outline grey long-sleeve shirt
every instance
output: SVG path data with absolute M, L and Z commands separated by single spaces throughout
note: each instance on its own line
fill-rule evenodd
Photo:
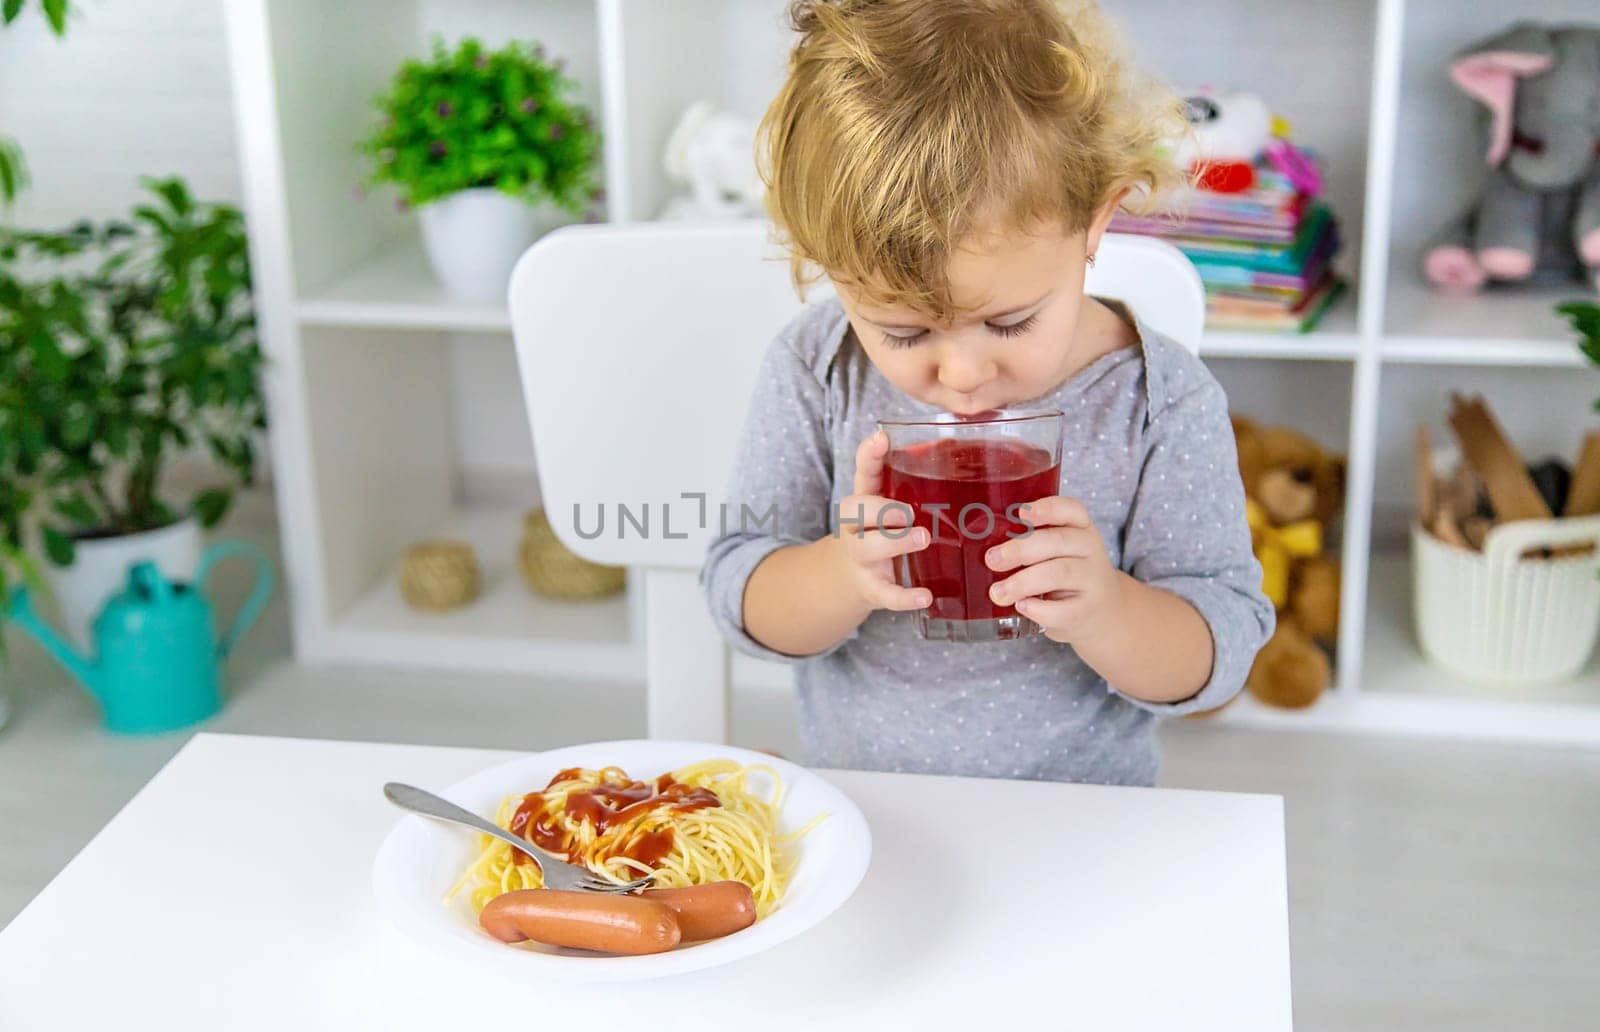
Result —
M 1158 772 L 1155 717 L 1215 707 L 1238 693 L 1256 652 L 1274 628 L 1274 609 L 1261 592 L 1261 570 L 1252 553 L 1224 392 L 1200 361 L 1181 346 L 1134 319 L 1141 344 L 1103 356 L 1027 408 L 1058 409 L 1066 414 L 1060 492 L 1085 503 L 1116 567 L 1190 602 L 1210 626 L 1216 656 L 1209 681 L 1198 695 L 1177 704 L 1151 704 L 1120 694 L 1066 646 L 1041 636 L 979 645 L 919 640 L 910 614 L 876 611 L 847 639 L 823 654 L 794 658 L 765 648 L 743 630 L 742 598 L 750 573 L 772 551 L 838 531 L 837 503 L 852 491 L 856 448 L 882 418 L 926 418 L 939 410 L 899 393 L 870 363 L 835 298 L 809 305 L 771 344 L 759 376 L 727 496 L 729 529 L 712 544 L 700 578 L 714 618 L 730 643 L 744 653 L 794 664 L 805 760 L 816 766 L 1146 785 Z M 781 518 L 762 520 L 775 507 Z

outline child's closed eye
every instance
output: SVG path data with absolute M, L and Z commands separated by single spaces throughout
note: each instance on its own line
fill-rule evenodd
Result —
M 925 330 L 909 335 L 883 334 L 882 340 L 885 346 L 892 348 L 903 348 L 915 346 L 929 334 Z
M 1007 325 L 985 324 L 988 329 L 997 336 L 1008 338 L 1019 336 L 1031 330 L 1038 320 L 1038 313 L 1034 313 L 1021 321 Z M 884 334 L 882 339 L 885 346 L 892 348 L 901 348 L 915 346 L 928 336 L 928 331 L 923 330 L 914 334 L 906 335 Z
M 1016 323 L 1002 326 L 991 324 L 986 324 L 991 331 L 1002 337 L 1013 337 L 1021 335 L 1029 331 L 1034 326 L 1038 319 L 1038 313 L 1035 313 Z

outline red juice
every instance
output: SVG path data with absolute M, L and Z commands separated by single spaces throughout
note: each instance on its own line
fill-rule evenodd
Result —
M 1016 571 L 996 575 L 983 561 L 988 548 L 1026 533 L 1028 526 L 1007 516 L 1011 506 L 1058 494 L 1060 465 L 1049 450 L 1014 440 L 996 439 L 963 440 L 946 438 L 922 442 L 892 451 L 885 462 L 884 496 L 911 505 L 915 525 L 929 530 L 933 542 L 925 549 L 899 559 L 900 583 L 930 589 L 934 599 L 925 616 L 932 620 L 974 621 L 1016 616 L 1014 606 L 996 606 L 988 596 L 992 584 Z

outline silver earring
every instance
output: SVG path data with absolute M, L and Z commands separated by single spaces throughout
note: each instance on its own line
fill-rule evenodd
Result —
M 1096 258 L 1095 254 L 1091 253 L 1086 256 L 1086 262 L 1089 267 L 1093 268 L 1095 265 Z

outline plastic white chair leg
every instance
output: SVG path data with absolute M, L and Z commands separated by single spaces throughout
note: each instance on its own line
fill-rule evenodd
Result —
M 728 742 L 730 719 L 728 650 L 712 620 L 698 586 L 697 574 L 694 570 L 648 569 L 644 573 L 647 712 L 648 733 L 651 738 L 720 742 Z

